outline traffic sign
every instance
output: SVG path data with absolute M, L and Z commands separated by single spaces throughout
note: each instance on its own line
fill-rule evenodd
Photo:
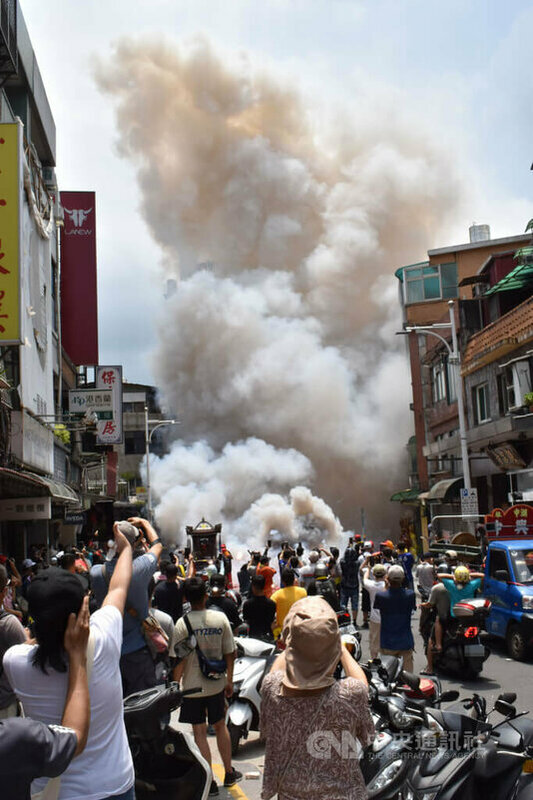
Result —
M 464 516 L 475 516 L 479 515 L 478 498 L 477 489 L 468 489 L 464 488 L 460 490 L 461 504 L 461 514 Z

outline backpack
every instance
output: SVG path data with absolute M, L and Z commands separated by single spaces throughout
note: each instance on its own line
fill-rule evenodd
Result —
M 357 551 L 349 547 L 345 552 L 343 559 L 341 560 L 342 582 L 345 586 L 352 587 L 357 587 L 359 583 L 359 568 Z

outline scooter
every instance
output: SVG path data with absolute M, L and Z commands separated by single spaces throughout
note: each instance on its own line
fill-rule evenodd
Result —
M 177 683 L 171 683 L 167 686 L 162 685 L 130 695 L 124 699 L 124 719 L 135 770 L 136 781 L 135 786 L 137 800 L 188 800 L 206 800 L 211 786 L 212 774 L 210 766 L 201 754 L 190 734 L 174 730 L 168 723 L 170 713 L 181 705 L 184 696 L 202 691 L 198 687 L 181 692 Z
M 242 738 L 247 739 L 251 730 L 258 731 L 260 714 L 261 700 L 260 690 L 263 679 L 270 669 L 278 654 L 274 642 L 266 642 L 259 639 L 235 637 L 237 655 L 234 666 L 233 683 L 233 693 L 226 715 L 226 722 L 229 732 L 231 741 L 232 755 L 236 755 Z
M 449 621 L 443 639 L 443 648 L 441 652 L 434 654 L 434 667 L 439 670 L 457 673 L 466 678 L 476 678 L 482 670 L 484 663 L 490 654 L 490 649 L 481 643 L 480 633 L 485 627 L 485 623 L 491 609 L 491 602 L 484 598 L 474 598 L 455 604 L 453 608 L 455 617 Z
M 485 700 L 477 695 L 463 703 L 463 709 L 443 712 L 432 710 L 427 713 L 429 733 L 431 737 L 426 754 L 422 738 L 419 762 L 413 767 L 399 796 L 403 800 L 485 800 L 489 798 L 512 798 L 516 800 L 530 800 L 533 796 L 533 722 L 523 719 L 526 712 L 518 715 L 512 701 L 517 696 L 502 694 L 497 700 L 493 710 L 503 715 L 505 720 L 496 725 L 489 724 Z M 467 714 L 465 709 L 471 709 L 472 713 Z
M 391 800 L 396 797 L 404 783 L 413 754 L 416 750 L 417 731 L 425 725 L 425 711 L 427 707 L 438 706 L 443 702 L 457 700 L 459 693 L 452 690 L 443 693 L 438 679 L 423 679 L 402 670 L 402 660 L 391 656 L 384 656 L 382 660 L 376 659 L 364 668 L 368 680 L 371 711 L 376 733 L 373 743 L 363 751 L 360 766 L 367 788 L 368 796 L 373 800 Z

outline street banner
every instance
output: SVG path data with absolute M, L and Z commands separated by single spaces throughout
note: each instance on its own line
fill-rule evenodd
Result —
M 123 421 L 122 398 L 122 366 L 98 366 L 96 369 L 96 389 L 105 390 L 112 392 L 113 404 L 113 418 L 106 420 L 99 420 L 97 423 L 97 444 L 104 445 L 114 445 L 123 443 Z
M 533 506 L 526 504 L 517 504 L 505 510 L 498 508 L 494 509 L 491 513 L 485 516 L 485 525 L 488 538 L 509 539 L 533 538 Z
M 21 344 L 21 291 L 20 287 L 21 225 L 20 219 L 22 199 L 22 126 L 17 123 L 1 123 L 0 128 L 0 345 Z
M 97 268 L 96 243 L 95 192 L 61 192 L 60 196 L 64 214 L 64 225 L 61 232 L 61 324 L 62 344 L 70 358 L 76 366 L 98 364 Z

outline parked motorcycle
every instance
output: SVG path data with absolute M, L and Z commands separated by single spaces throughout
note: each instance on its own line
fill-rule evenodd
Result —
M 423 741 L 419 763 L 412 768 L 403 789 L 398 796 L 400 800 L 483 800 L 487 798 L 512 798 L 516 800 L 531 800 L 533 796 L 533 721 L 524 719 L 525 713 L 517 714 L 512 703 L 517 696 L 502 694 L 497 700 L 493 710 L 504 716 L 504 720 L 493 726 L 487 719 L 485 699 L 476 695 L 462 703 L 463 708 L 441 711 L 433 709 L 427 711 L 428 733 L 437 740 L 428 742 L 429 751 L 424 753 Z
M 124 718 L 136 776 L 135 791 L 138 800 L 190 800 L 204 800 L 208 797 L 212 779 L 211 767 L 201 754 L 190 734 L 172 729 L 168 723 L 170 713 L 181 705 L 184 696 L 198 692 L 198 688 L 181 692 L 177 683 L 170 683 L 168 687 L 162 685 L 130 695 L 124 699 Z
M 390 655 L 370 662 L 365 670 L 369 683 L 369 696 L 376 733 L 373 743 L 363 752 L 360 764 L 369 797 L 373 800 L 388 800 L 396 797 L 404 783 L 410 764 L 410 759 L 416 750 L 416 734 L 425 724 L 425 711 L 427 707 L 438 706 L 441 702 L 455 700 L 459 695 L 457 691 L 442 692 L 439 679 L 423 679 L 402 670 L 402 660 Z
M 490 654 L 490 649 L 481 643 L 480 632 L 484 630 L 486 621 L 491 609 L 491 602 L 484 598 L 474 598 L 455 604 L 453 609 L 455 616 L 448 623 L 443 640 L 442 652 L 434 653 L 433 660 L 435 670 L 450 671 L 468 679 L 477 677 L 482 670 L 484 663 Z
M 226 715 L 226 722 L 230 735 L 232 751 L 232 755 L 236 755 L 241 739 L 248 738 L 250 730 L 258 731 L 260 714 L 261 700 L 260 692 L 262 681 L 271 668 L 273 662 L 278 654 L 274 643 L 251 638 L 235 638 L 237 652 L 234 666 L 233 683 L 233 693 Z

